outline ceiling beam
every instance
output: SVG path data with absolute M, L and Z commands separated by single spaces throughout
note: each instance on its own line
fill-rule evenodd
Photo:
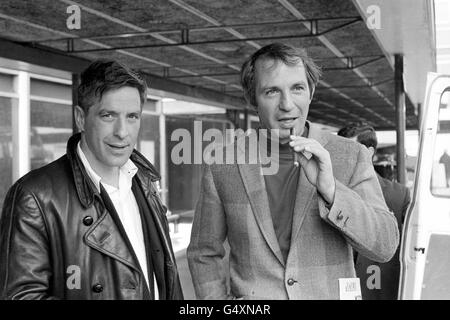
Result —
M 89 65 L 90 61 L 82 58 L 70 56 L 64 53 L 50 48 L 37 45 L 33 47 L 9 40 L 0 38 L 0 56 L 9 59 L 23 61 L 28 63 L 46 67 L 65 71 L 73 73 L 79 73 Z
M 377 131 L 395 131 L 396 129 L 396 127 L 394 126 L 387 126 L 383 124 L 383 125 L 378 126 L 374 126 L 374 129 Z M 413 125 L 407 125 L 406 128 L 406 130 L 418 130 L 417 126 Z
M 170 76 L 170 68 L 166 67 L 162 69 L 164 77 L 173 78 L 190 78 L 210 76 L 210 77 L 225 76 L 236 76 L 240 74 L 239 72 L 233 72 L 213 73 L 201 74 L 201 73 L 193 75 L 176 75 Z M 343 67 L 333 68 L 325 68 L 320 69 L 323 71 L 351 70 L 355 68 L 359 68 L 360 66 L 368 64 L 372 62 L 377 61 L 385 56 L 380 56 L 370 60 L 357 65 L 353 65 L 353 59 L 349 56 L 347 66 Z M 391 81 L 394 79 L 390 79 L 385 81 L 374 83 L 371 82 L 366 85 L 360 86 L 354 86 L 359 87 L 376 86 L 389 81 Z M 341 88 L 348 88 L 349 86 L 340 87 L 336 86 L 332 88 L 338 89 Z M 221 65 L 214 65 L 214 67 L 221 67 Z
M 234 61 L 224 61 L 224 64 L 211 63 L 201 64 L 174 64 L 169 68 L 214 68 L 227 67 L 227 64 L 241 64 L 243 60 L 238 60 Z M 344 59 L 353 61 L 357 59 L 364 59 L 384 57 L 379 55 L 356 55 L 354 56 L 347 56 L 343 57 Z M 316 62 L 321 61 L 341 60 L 342 58 L 336 57 L 325 57 L 321 58 L 316 58 L 312 59 Z M 151 72 L 163 71 L 164 67 L 149 67 L 142 70 L 145 70 Z M 357 65 L 358 68 L 362 65 Z M 328 68 L 329 71 L 332 68 Z M 341 69 L 346 69 L 345 67 Z M 353 65 L 355 67 L 354 62 Z
M 350 20 L 329 28 L 323 31 L 318 31 L 318 26 L 319 20 L 315 19 L 305 20 L 310 22 L 313 27 L 309 29 L 309 33 L 305 34 L 283 34 L 267 36 L 232 38 L 226 39 L 220 38 L 212 40 L 200 41 L 190 41 L 190 29 L 179 29 L 180 37 L 179 41 L 173 41 L 169 43 L 157 43 L 128 45 L 112 46 L 105 48 L 75 50 L 75 42 L 77 38 L 62 39 L 67 42 L 67 53 L 83 53 L 104 51 L 108 51 L 128 49 L 153 48 L 174 47 L 211 44 L 256 41 L 287 39 L 322 36 L 328 33 L 358 22 L 362 21 L 361 17 L 347 19 Z
M 316 90 L 324 90 L 329 89 L 327 90 L 334 89 L 351 89 L 356 88 L 354 89 L 363 88 L 370 88 L 374 86 L 378 86 L 382 84 L 390 82 L 394 80 L 393 78 L 389 78 L 391 79 L 387 79 L 374 83 L 370 82 L 370 81 L 364 85 L 354 85 L 340 86 L 324 87 L 320 86 L 316 87 Z
M 202 19 L 215 26 L 219 26 L 223 24 L 219 22 L 219 21 L 186 3 L 181 0 L 169 0 L 170 2 L 171 3 L 179 7 L 192 14 L 197 16 Z M 238 38 L 244 38 L 246 37 L 235 29 L 231 28 L 227 28 L 223 30 L 234 36 Z M 261 48 L 261 46 L 255 42 L 253 41 L 247 41 L 247 44 L 257 49 Z
M 371 122 L 359 114 L 350 112 L 333 104 L 323 101 L 315 99 L 311 102 L 310 109 L 308 110 L 315 110 L 315 106 L 320 105 L 329 108 L 334 111 L 343 114 L 342 118 L 343 117 L 348 117 L 356 119 L 359 121 L 362 121 Z
M 33 47 L 5 39 L 0 39 L 0 57 L 27 62 L 28 63 L 69 72 L 74 73 L 80 73 L 89 65 L 91 61 L 83 58 L 66 55 L 65 53 L 57 50 L 38 46 Z M 150 88 L 184 96 L 203 101 L 211 101 L 212 104 L 226 106 L 232 109 L 245 109 L 246 105 L 244 99 L 222 93 L 214 90 L 192 86 L 147 73 L 143 73 Z
M 312 117 L 318 119 L 326 120 L 326 122 L 330 123 L 339 123 L 339 126 L 343 126 L 346 124 L 346 120 L 342 117 L 340 117 L 333 115 L 329 113 L 323 113 L 317 110 L 311 109 L 310 109 L 308 113 L 308 117 Z
M 119 33 L 115 34 L 90 36 L 77 37 L 78 40 L 84 40 L 88 39 L 93 40 L 106 40 L 127 38 L 128 39 L 135 37 L 151 36 L 155 33 L 162 34 L 180 34 L 182 37 L 193 32 L 202 32 L 218 30 L 225 30 L 230 28 L 260 27 L 304 23 L 309 23 L 311 26 L 311 33 L 316 34 L 320 34 L 319 29 L 319 23 L 322 22 L 338 21 L 347 20 L 351 24 L 358 21 L 362 21 L 361 16 L 347 17 L 315 18 L 313 19 L 272 21 L 266 22 L 252 23 L 225 25 L 220 24 L 212 26 L 202 27 L 188 27 L 173 29 L 152 30 L 139 32 Z M 62 38 L 53 38 L 36 41 L 30 41 L 30 43 L 43 43 L 65 41 L 75 39 L 72 37 L 64 37 Z M 342 27 L 338 25 L 326 30 L 335 30 Z

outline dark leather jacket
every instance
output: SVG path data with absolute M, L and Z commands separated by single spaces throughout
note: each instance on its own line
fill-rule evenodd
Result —
M 28 173 L 14 184 L 7 194 L 0 219 L 0 299 L 144 299 L 145 279 L 112 218 L 106 209 L 97 190 L 87 174 L 76 151 L 76 146 L 80 138 L 80 133 L 70 137 L 67 147 L 67 154 L 46 166 Z M 183 299 L 182 292 L 165 216 L 166 209 L 161 202 L 154 185 L 160 177 L 154 167 L 135 150 L 130 158 L 138 168 L 136 178 L 154 215 L 154 221 L 160 237 L 164 253 L 164 269 L 166 293 L 161 299 Z

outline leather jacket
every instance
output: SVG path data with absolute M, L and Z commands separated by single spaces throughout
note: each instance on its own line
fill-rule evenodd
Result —
M 0 220 L 0 299 L 143 299 L 146 283 L 143 275 L 112 217 L 107 211 L 98 191 L 88 176 L 76 151 L 76 146 L 82 135 L 76 133 L 68 141 L 66 155 L 51 163 L 24 176 L 11 187 L 6 197 Z M 154 183 L 161 178 L 156 170 L 140 153 L 134 150 L 130 158 L 138 168 L 136 179 L 153 214 L 153 218 L 160 237 L 164 256 L 165 295 L 159 299 L 183 299 L 180 282 L 169 234 L 166 210 L 158 195 Z

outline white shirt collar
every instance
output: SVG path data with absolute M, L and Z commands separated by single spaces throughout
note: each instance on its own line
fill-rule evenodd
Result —
M 138 169 L 134 163 L 130 159 L 120 168 L 119 175 L 119 190 L 122 186 L 131 188 L 131 182 L 133 177 L 137 173 Z M 98 190 L 100 192 L 100 185 L 102 178 L 94 171 L 80 146 L 81 142 L 79 141 L 77 145 L 77 151 L 81 161 L 84 166 L 86 170 L 88 175 Z M 108 193 L 116 188 L 105 183 L 102 183 Z

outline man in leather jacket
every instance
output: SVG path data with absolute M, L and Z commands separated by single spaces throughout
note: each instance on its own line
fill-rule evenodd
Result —
M 0 299 L 182 299 L 183 295 L 169 235 L 166 209 L 159 198 L 155 185 L 160 176 L 151 163 L 135 150 L 147 88 L 145 80 L 125 66 L 115 61 L 95 61 L 82 73 L 78 93 L 79 106 L 75 109 L 76 124 L 81 133 L 75 134 L 68 141 L 66 154 L 57 160 L 24 176 L 11 187 L 6 197 L 0 220 Z

